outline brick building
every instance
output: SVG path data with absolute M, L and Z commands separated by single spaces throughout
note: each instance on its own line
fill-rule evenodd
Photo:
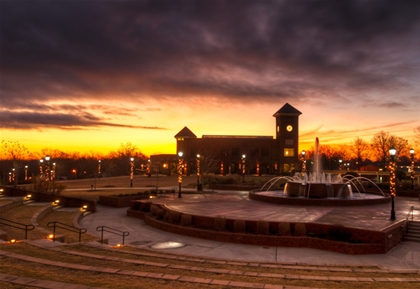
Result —
M 189 129 L 185 127 L 175 136 L 177 144 L 177 155 L 157 155 L 151 156 L 151 162 L 167 168 L 167 173 L 176 171 L 176 163 L 174 160 L 178 158 L 178 153 L 182 151 L 183 169 L 183 173 L 188 175 L 197 172 L 197 165 L 202 173 L 212 173 L 224 175 L 231 174 L 255 174 L 259 175 L 266 174 L 287 174 L 298 168 L 298 160 L 299 126 L 298 120 L 301 112 L 287 103 L 273 115 L 276 120 L 274 129 L 275 131 L 275 138 L 272 136 L 252 136 L 230 135 L 203 135 L 200 139 Z

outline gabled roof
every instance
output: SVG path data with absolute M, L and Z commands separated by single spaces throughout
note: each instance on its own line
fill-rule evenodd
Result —
M 298 115 L 302 114 L 301 112 L 296 109 L 288 103 L 286 103 L 283 107 L 278 110 L 273 116 L 276 117 L 280 115 Z
M 195 134 L 189 129 L 185 126 L 180 132 L 173 137 L 177 138 L 197 138 Z

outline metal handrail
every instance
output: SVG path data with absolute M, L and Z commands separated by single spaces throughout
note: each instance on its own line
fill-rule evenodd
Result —
M 406 233 L 406 231 L 408 227 L 408 223 L 410 216 L 411 213 L 411 217 L 413 221 L 413 216 L 414 206 L 411 206 L 406 216 L 406 218 L 403 225 L 402 226 L 402 237 L 403 241 Z
M 26 231 L 25 232 L 25 240 L 27 239 L 27 235 L 28 231 L 36 229 L 35 228 L 35 226 L 31 224 L 32 225 L 27 225 L 20 223 L 9 220 L 8 219 L 0 218 L 0 224 L 7 225 L 5 226 L 13 227 L 22 230 Z M 25 227 L 25 228 L 20 227 L 16 226 L 19 225 Z M 3 223 L 5 222 L 10 222 L 8 223 Z M 8 224 L 11 223 L 13 224 Z
M 117 235 L 121 236 L 123 237 L 122 241 L 122 245 L 124 245 L 124 243 L 125 237 L 129 235 L 129 232 L 127 231 L 122 231 L 112 228 L 105 226 L 99 226 L 95 229 L 99 232 L 100 230 L 101 234 L 101 244 L 103 244 L 103 233 L 104 231 L 107 232 Z
M 66 229 L 64 230 L 75 232 L 79 234 L 79 242 L 81 242 L 81 234 L 87 232 L 87 229 L 83 228 L 79 228 L 69 225 L 56 221 L 52 222 L 49 222 L 46 226 L 50 228 L 53 227 L 53 240 L 55 243 L 56 235 L 56 228 L 57 228 Z
M 407 223 L 410 216 L 411 213 L 411 219 L 413 222 L 414 215 L 413 213 L 415 209 L 414 210 L 414 206 L 411 206 L 407 214 L 406 219 L 406 221 Z

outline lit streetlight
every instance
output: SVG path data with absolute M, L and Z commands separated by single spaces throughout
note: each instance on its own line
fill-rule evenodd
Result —
M 306 170 L 306 151 L 304 150 L 303 149 L 301 153 L 302 157 L 302 174 L 305 174 Z
M 411 163 L 411 189 L 414 190 L 414 168 L 415 170 L 414 161 L 414 149 L 412 148 L 410 149 Z
M 53 181 L 54 182 L 56 175 L 56 163 L 53 163 L 53 168 L 51 172 L 51 178 Z
M 244 154 L 243 153 L 242 157 L 241 161 L 242 160 L 241 164 L 242 162 L 242 168 L 243 182 L 245 182 L 245 165 L 246 155 Z
M 46 181 L 49 181 L 50 179 L 50 159 L 51 159 L 49 155 L 48 154 L 45 158 L 46 163 L 45 176 Z
M 202 191 L 202 187 L 200 181 L 200 172 L 201 174 L 200 169 L 201 169 L 200 166 L 200 156 L 201 158 L 200 154 L 197 154 L 197 160 L 196 158 L 197 164 L 197 191 Z
M 43 161 L 45 160 L 41 159 L 40 160 L 39 164 L 40 174 L 40 179 L 42 182 L 43 178 Z
M 130 159 L 130 187 L 134 186 L 133 185 L 134 168 L 134 159 L 132 156 Z
M 26 181 L 28 178 L 28 165 L 25 165 L 24 170 L 24 180 Z
M 182 196 L 181 192 L 182 180 L 182 170 L 183 162 L 182 155 L 183 157 L 183 152 L 178 152 L 178 186 L 179 184 L 178 198 L 181 198 Z
M 100 177 L 101 173 L 101 160 L 98 160 L 98 177 Z
M 339 169 L 341 172 L 343 167 L 342 166 L 342 159 L 339 159 Z
M 389 149 L 390 157 L 391 157 L 389 165 L 390 175 L 389 179 L 390 191 L 392 207 L 391 210 L 391 215 L 390 220 L 395 220 L 394 198 L 396 195 L 396 162 L 395 160 L 396 150 L 393 146 Z

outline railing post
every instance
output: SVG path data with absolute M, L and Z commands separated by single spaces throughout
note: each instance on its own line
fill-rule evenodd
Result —
M 55 242 L 56 236 L 56 222 L 53 222 L 53 226 L 54 224 L 53 229 L 53 242 Z

